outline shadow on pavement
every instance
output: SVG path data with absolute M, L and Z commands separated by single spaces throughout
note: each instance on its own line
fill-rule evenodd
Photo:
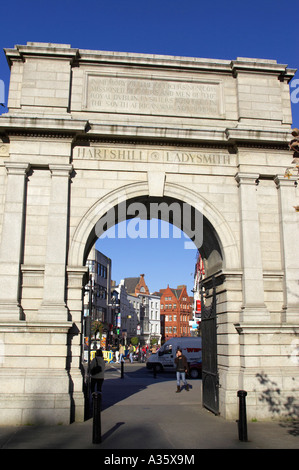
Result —
M 105 378 L 102 389 L 102 411 L 125 399 L 146 389 L 152 385 L 161 382 L 173 382 L 175 391 L 176 387 L 176 381 L 175 372 L 171 371 L 164 371 L 156 374 L 156 378 L 152 371 L 147 370 L 146 365 L 142 363 L 125 364 L 124 369 L 124 378 L 121 378 L 120 371 L 120 364 L 112 364 L 106 366 L 105 374 Z M 192 391 L 192 383 L 189 382 L 190 391 Z

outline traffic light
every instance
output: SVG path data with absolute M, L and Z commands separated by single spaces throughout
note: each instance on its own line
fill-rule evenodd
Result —
M 85 318 L 84 316 L 85 322 L 85 331 L 84 336 L 89 337 L 91 334 L 91 316 L 86 316 Z

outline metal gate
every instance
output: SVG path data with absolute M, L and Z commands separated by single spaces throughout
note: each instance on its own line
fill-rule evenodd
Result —
M 216 303 L 216 289 L 215 278 L 213 275 L 211 285 L 211 281 L 207 283 L 205 279 L 205 287 L 212 286 L 212 302 L 210 306 L 206 308 L 203 298 L 203 282 L 201 285 L 201 318 L 202 340 L 202 384 L 203 406 L 217 415 L 219 414 L 219 395 L 218 391 L 219 387 L 219 380 L 217 358 L 217 326 Z

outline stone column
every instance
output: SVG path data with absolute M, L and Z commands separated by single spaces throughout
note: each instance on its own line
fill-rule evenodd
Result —
M 20 265 L 22 260 L 23 248 L 24 222 L 24 216 L 26 204 L 26 174 L 30 166 L 28 163 L 5 162 L 7 173 L 7 182 L 2 231 L 0 250 L 0 318 L 4 321 L 17 321 L 21 319 L 22 310 L 20 304 Z
M 84 332 L 84 319 L 82 313 L 83 302 L 82 290 L 88 279 L 89 271 L 87 266 L 79 266 L 73 267 L 67 266 L 67 273 L 68 284 L 67 289 L 67 302 L 73 326 L 69 333 L 68 338 L 69 349 L 71 353 L 68 358 L 68 362 L 67 367 L 71 378 L 72 386 L 70 391 L 73 405 L 72 410 L 72 420 L 79 422 L 84 420 L 84 415 L 85 411 L 84 404 L 84 396 L 82 392 L 82 384 L 83 380 L 81 368 L 82 366 L 82 356 L 84 352 L 84 348 L 82 343 Z
M 48 220 L 48 229 L 44 280 L 43 299 L 41 307 L 39 310 L 39 319 L 42 321 L 63 321 L 67 320 L 67 311 L 65 295 L 66 267 L 68 224 L 69 188 L 70 174 L 73 168 L 70 164 L 49 165 L 52 177 L 50 202 Z
M 297 324 L 299 319 L 299 243 L 298 239 L 299 229 L 299 217 L 293 206 L 295 205 L 297 189 L 295 183 L 299 177 L 290 177 L 289 179 L 282 176 L 276 176 L 275 181 L 278 191 L 279 197 L 278 202 L 279 206 L 280 224 L 281 247 L 282 257 L 282 265 L 284 273 L 283 285 L 284 295 L 283 315 L 282 320 L 289 323 L 293 323 Z
M 238 173 L 235 177 L 239 187 L 240 207 L 241 237 L 241 255 L 243 274 L 242 278 L 243 294 L 243 313 L 241 321 L 252 322 L 262 322 L 270 320 L 270 315 L 265 305 L 264 298 L 264 291 L 262 262 L 260 238 L 260 231 L 258 213 L 257 200 L 256 181 L 260 175 L 252 174 Z

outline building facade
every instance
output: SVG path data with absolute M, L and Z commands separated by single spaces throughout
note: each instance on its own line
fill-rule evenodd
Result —
M 128 334 L 129 338 L 139 336 L 141 333 L 141 322 L 140 318 L 141 304 L 141 299 L 131 294 L 127 294 L 127 298 L 130 305 L 130 313 L 129 318 L 127 323 L 128 327 Z
M 201 256 L 198 251 L 197 260 L 195 265 L 194 276 L 194 286 L 193 291 L 194 295 L 193 300 L 193 329 L 200 327 L 201 319 L 201 284 L 203 280 L 205 275 L 204 264 Z
M 125 281 L 121 280 L 118 286 L 113 289 L 118 293 L 118 302 L 120 313 L 120 319 L 119 338 L 124 345 L 128 344 L 130 338 L 136 335 L 136 331 L 138 319 L 137 317 L 139 310 L 139 305 L 133 304 L 131 299 L 127 292 L 125 285 Z
M 159 295 L 151 294 L 144 278 L 144 274 L 141 274 L 140 277 L 125 278 L 124 282 L 128 296 L 132 306 L 136 307 L 135 321 L 134 330 L 139 337 L 141 344 L 145 344 L 150 345 L 153 339 L 160 344 L 161 337 L 160 314 L 160 299 Z
M 89 312 L 89 291 L 86 290 L 84 298 L 84 315 L 91 315 L 92 320 L 96 320 L 106 324 L 107 325 L 113 322 L 111 310 L 111 270 L 112 264 L 111 259 L 106 256 L 93 247 L 86 262 L 88 268 L 91 282 L 87 286 L 88 290 L 91 284 L 92 298 L 91 302 L 92 308 L 92 312 Z
M 160 313 L 163 318 L 162 322 L 164 331 L 163 330 L 164 336 L 162 340 L 166 341 L 169 339 L 174 337 L 191 336 L 189 323 L 193 316 L 193 310 L 192 299 L 188 296 L 186 286 L 182 285 L 177 287 L 176 289 L 170 288 L 169 286 L 165 289 L 160 289 L 161 296 L 160 301 Z
M 160 295 L 150 294 L 148 298 L 149 306 L 149 321 L 150 339 L 150 343 L 152 343 L 154 339 L 158 345 L 162 344 L 161 343 L 161 327 L 160 304 Z
M 138 301 L 133 299 L 138 299 L 139 312 L 137 322 L 139 336 L 141 344 L 149 344 L 150 340 L 150 334 L 149 311 L 149 289 L 145 282 L 144 275 L 145 274 L 141 274 L 140 277 L 125 278 L 125 284 L 128 295 L 130 295 L 133 303 Z

